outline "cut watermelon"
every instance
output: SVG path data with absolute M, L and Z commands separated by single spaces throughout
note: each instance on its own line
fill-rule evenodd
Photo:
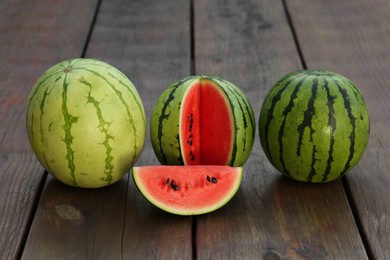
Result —
M 132 175 L 136 185 L 146 199 L 156 206 L 170 213 L 181 215 L 195 215 L 207 213 L 215 210 L 226 204 L 234 195 L 237 191 L 241 183 L 242 177 L 242 167 L 218 166 L 210 166 L 200 165 L 198 166 L 152 166 L 134 167 L 132 171 Z
M 255 120 L 253 110 L 245 94 L 238 87 L 223 79 L 216 77 L 201 75 L 203 76 L 191 76 L 174 83 L 163 92 L 158 99 L 152 112 L 150 124 L 150 136 L 153 149 L 160 163 L 164 165 L 218 165 L 243 166 L 250 155 L 255 135 Z
M 183 100 L 181 112 L 181 121 L 182 123 L 180 131 L 182 152 L 183 152 L 183 160 L 185 165 L 229 165 L 230 159 L 234 143 L 233 137 L 234 121 L 232 110 L 229 101 L 221 88 L 217 87 L 212 80 L 203 79 L 194 83 L 187 92 Z

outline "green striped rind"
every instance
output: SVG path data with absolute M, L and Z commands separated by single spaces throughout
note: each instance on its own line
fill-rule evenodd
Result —
M 31 92 L 27 109 L 27 130 L 30 141 L 35 154 L 46 170 L 53 174 L 59 180 L 69 185 L 83 187 L 102 187 L 113 183 L 121 178 L 139 157 L 145 142 L 146 123 L 144 110 L 141 99 L 136 89 L 126 76 L 118 70 L 106 63 L 92 59 L 75 59 L 62 62 L 50 68 L 38 79 Z
M 270 161 L 279 171 L 296 180 L 308 182 L 326 182 L 334 180 L 344 175 L 352 169 L 361 158 L 367 145 L 370 129 L 368 111 L 362 95 L 350 80 L 340 75 L 331 72 L 304 70 L 288 74 L 275 84 L 266 97 L 261 110 L 259 122 L 259 130 L 261 143 L 267 157 Z
M 242 166 L 246 162 L 250 155 L 254 140 L 255 136 L 255 131 L 256 127 L 253 110 L 245 94 L 238 87 L 231 83 L 223 79 L 215 77 L 208 78 L 214 81 L 225 93 L 229 101 L 232 108 L 234 123 L 235 134 L 231 159 L 228 165 L 235 166 Z
M 231 83 L 220 78 L 207 76 L 191 76 L 174 83 L 164 91 L 157 101 L 152 113 L 151 120 L 150 132 L 153 148 L 157 157 L 162 164 L 171 165 L 184 165 L 181 148 L 179 125 L 181 104 L 186 93 L 192 85 L 202 80 L 206 80 L 211 81 L 217 87 L 221 89 L 229 101 L 233 113 L 234 127 L 233 147 L 229 166 L 242 166 L 249 157 L 253 143 L 255 134 L 255 123 L 253 110 L 244 93 L 237 87 Z
M 180 110 L 182 101 L 185 94 L 192 84 L 197 81 L 197 77 L 189 77 L 182 80 L 177 81 L 170 86 L 161 94 L 156 103 L 152 112 L 151 118 L 150 133 L 152 145 L 155 153 L 160 162 L 165 165 L 184 165 L 181 153 L 179 134 Z

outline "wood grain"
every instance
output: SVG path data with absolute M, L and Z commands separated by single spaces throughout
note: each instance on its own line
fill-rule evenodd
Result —
M 390 38 L 390 2 L 381 0 L 367 1 L 359 0 L 355 1 L 288 1 L 288 6 L 292 16 L 292 20 L 298 36 L 303 55 L 309 68 L 316 68 L 332 70 L 345 75 L 354 81 L 365 97 L 370 116 L 371 130 L 368 148 L 362 159 L 355 169 L 347 176 L 346 181 L 357 213 L 357 217 L 361 222 L 363 233 L 368 242 L 369 255 L 376 259 L 388 259 L 390 255 L 390 203 L 390 195 L 387 185 L 390 181 L 390 168 L 388 163 L 390 143 L 388 131 L 390 127 L 390 106 L 388 101 L 390 97 L 390 92 L 389 88 L 390 80 L 388 69 L 390 65 L 390 52 L 389 48 Z
M 30 221 L 33 213 L 34 205 L 39 198 L 42 184 L 41 183 L 45 176 L 35 157 L 30 153 L 24 152 L 18 153 L 4 153 L 0 154 L 0 179 L 2 183 L 0 190 L 0 253 L 1 259 L 10 259 L 15 258 L 19 255 L 23 245 L 24 238 L 29 229 Z
M 41 184 L 45 176 L 42 169 L 33 155 L 30 148 L 25 129 L 25 108 L 28 95 L 36 79 L 51 65 L 63 59 L 81 55 L 89 27 L 93 17 L 96 1 L 34 1 L 6 0 L 0 2 L 0 56 L 1 60 L 0 71 L 0 162 L 0 255 L 2 259 L 10 259 L 17 258 L 22 250 L 25 237 L 29 230 L 30 220 L 34 212 L 36 199 L 40 197 Z
M 199 259 L 312 259 L 367 259 L 366 252 L 340 181 L 319 185 L 302 184 L 282 177 L 268 162 L 257 138 L 250 158 L 245 166 L 244 178 L 239 192 L 228 205 L 213 214 L 197 217 L 196 252 Z M 278 78 L 291 71 L 302 68 L 298 53 L 286 16 L 282 2 L 256 1 L 195 1 L 195 72 L 219 75 L 241 87 L 247 95 L 258 118 L 262 101 L 268 91 Z
M 192 217 L 180 217 L 165 213 L 149 203 L 138 191 L 129 173 L 117 184 L 106 188 L 94 190 L 84 190 L 70 188 L 51 180 L 46 183 L 23 256 L 27 259 L 60 258 L 65 255 L 72 259 L 192 259 Z M 139 91 L 145 108 L 148 125 L 152 108 L 160 93 L 174 81 L 190 74 L 190 12 L 189 1 L 135 1 L 116 0 L 102 2 L 86 52 L 86 57 L 103 60 L 118 68 L 129 77 Z M 138 165 L 149 165 L 158 164 L 151 147 L 149 135 Z
M 118 182 L 105 188 L 97 189 L 90 189 L 74 188 L 63 184 L 49 176 L 42 195 L 23 254 L 23 259 L 121 259 L 122 247 L 121 249 L 122 230 L 125 217 L 126 197 L 126 190 L 128 178 L 124 178 Z

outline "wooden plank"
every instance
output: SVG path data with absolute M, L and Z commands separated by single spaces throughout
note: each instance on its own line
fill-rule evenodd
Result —
M 390 253 L 390 223 L 389 219 L 390 213 L 389 205 L 390 197 L 388 187 L 390 180 L 388 176 L 390 167 L 390 148 L 371 148 L 366 151 L 365 156 L 353 172 L 347 179 L 347 184 L 351 194 L 352 198 L 365 238 L 367 242 L 372 259 L 389 259 Z
M 390 204 L 390 195 L 386 184 L 390 182 L 388 158 L 389 158 L 390 138 L 388 131 L 390 125 L 389 100 L 390 96 L 388 70 L 390 63 L 390 51 L 388 47 L 390 40 L 390 2 L 381 0 L 367 1 L 360 0 L 354 1 L 333 1 L 288 1 L 288 5 L 304 57 L 308 67 L 332 70 L 345 75 L 355 82 L 365 97 L 369 109 L 371 124 L 371 131 L 368 149 L 359 164 L 347 177 L 347 183 L 353 199 L 363 232 L 366 237 L 371 256 L 376 259 L 386 259 L 390 257 Z
M 126 196 L 128 177 L 124 178 L 111 186 L 99 189 L 90 189 L 74 188 L 63 184 L 49 176 L 37 210 L 25 248 L 22 259 L 121 259 L 121 247 L 122 231 L 125 215 L 125 208 L 127 203 Z
M 0 237 L 0 256 L 4 259 L 15 259 L 20 254 L 20 250 L 23 246 L 25 236 L 28 231 L 33 208 L 36 201 L 40 194 L 41 186 L 41 179 L 44 177 L 42 169 L 35 158 L 31 153 L 24 152 L 14 153 L 4 153 L 0 154 L 0 180 L 2 184 L 0 188 L 0 231 L 2 235 Z
M 24 243 L 24 238 L 29 228 L 30 220 L 36 201 L 40 194 L 42 181 L 45 175 L 31 151 L 25 129 L 25 107 L 30 90 L 35 81 L 44 70 L 57 61 L 70 57 L 81 55 L 84 43 L 87 37 L 86 33 L 92 20 L 96 1 L 65 1 L 12 1 L 6 0 L 0 2 L 0 33 L 1 37 L 0 52 L 1 65 L 0 76 L 1 81 L 0 88 L 0 194 L 0 254 L 2 258 L 7 259 L 17 258 Z
M 74 259 L 147 259 L 153 258 L 170 259 L 192 259 L 192 217 L 179 217 L 165 213 L 147 202 L 138 191 L 130 175 L 126 175 L 119 183 L 102 189 L 88 190 L 70 188 L 51 180 L 47 182 L 34 220 L 24 254 L 24 259 L 57 258 L 68 257 Z M 87 57 L 103 60 L 117 67 L 128 76 L 137 88 L 144 103 L 148 123 L 152 108 L 160 93 L 172 82 L 190 74 L 190 12 L 189 1 L 172 0 L 166 1 L 139 1 L 111 0 L 102 2 L 86 53 Z M 148 138 L 138 165 L 147 165 L 158 164 Z
M 257 135 L 251 156 L 244 168 L 244 177 L 238 194 L 223 209 L 197 218 L 196 235 L 196 256 L 201 259 L 257 259 L 262 257 L 266 259 L 367 259 L 366 252 L 340 181 L 319 185 L 299 183 L 282 177 L 268 162 L 262 150 Z M 262 101 L 268 91 L 278 78 L 291 71 L 302 68 L 299 57 L 283 6 L 282 1 L 204 1 L 195 1 L 195 66 L 197 74 L 211 74 L 220 76 L 240 86 L 247 95 L 258 118 Z

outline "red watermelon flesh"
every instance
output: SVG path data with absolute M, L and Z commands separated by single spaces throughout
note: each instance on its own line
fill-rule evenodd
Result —
M 133 178 L 138 188 L 145 198 L 158 207 L 170 213 L 181 215 L 195 215 L 202 214 L 216 210 L 226 204 L 234 195 L 240 186 L 242 177 L 242 167 L 218 166 L 212 166 L 201 165 L 197 166 L 152 166 L 134 167 L 132 172 Z
M 232 113 L 229 101 L 222 89 L 218 87 L 215 83 L 206 79 L 202 79 L 191 86 L 184 98 L 181 110 L 181 123 L 180 128 L 182 153 L 185 165 L 228 165 L 233 147 L 233 129 L 234 125 Z

